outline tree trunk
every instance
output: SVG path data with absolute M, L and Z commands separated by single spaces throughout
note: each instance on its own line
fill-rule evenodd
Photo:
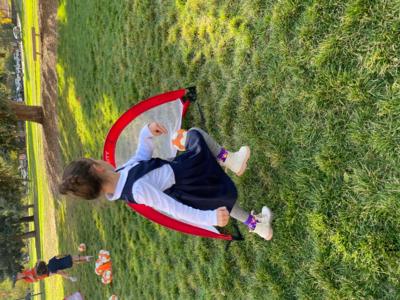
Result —
M 27 222 L 34 222 L 34 216 L 32 215 L 33 216 L 28 216 L 20 218 L 19 221 L 20 223 Z
M 7 101 L 7 103 L 9 107 L 14 113 L 17 119 L 23 121 L 30 121 L 35 122 L 41 124 L 43 124 L 43 120 L 44 116 L 43 109 L 41 106 L 33 106 L 27 105 L 13 101 Z M 0 112 L 0 118 L 4 116 L 5 115 Z
M 28 205 L 22 206 L 22 210 L 25 210 L 30 208 L 34 208 L 34 204 L 30 204 Z
M 29 231 L 31 232 L 27 232 L 20 236 L 22 239 L 26 239 L 35 238 L 36 236 L 36 231 Z

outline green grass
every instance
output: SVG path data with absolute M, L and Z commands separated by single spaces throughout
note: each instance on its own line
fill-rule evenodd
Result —
M 249 169 L 242 178 L 234 178 L 240 190 L 239 202 L 247 209 L 259 209 L 266 203 L 276 214 L 274 240 L 268 243 L 246 233 L 246 242 L 234 244 L 226 253 L 223 242 L 190 237 L 165 230 L 133 214 L 122 203 L 99 205 L 82 202 L 64 202 L 58 211 L 60 245 L 63 252 L 72 252 L 80 242 L 86 242 L 92 255 L 102 248 L 110 250 L 114 260 L 114 287 L 103 287 L 90 266 L 81 266 L 74 270 L 80 279 L 79 289 L 89 298 L 102 299 L 114 292 L 123 299 L 245 299 L 395 299 L 400 297 L 398 261 L 400 257 L 399 163 L 400 103 L 399 49 L 400 5 L 396 0 L 356 1 L 201 1 L 113 1 L 65 0 L 60 2 L 58 63 L 59 95 L 58 107 L 63 155 L 66 161 L 85 155 L 100 157 L 104 138 L 113 120 L 132 104 L 153 94 L 194 84 L 198 87 L 199 101 L 207 122 L 202 124 L 196 107 L 192 107 L 190 118 L 192 125 L 203 127 L 231 150 L 248 143 L 252 152 Z M 67 293 L 77 289 L 77 285 L 66 284 Z
M 30 194 L 30 202 L 37 202 L 39 215 L 39 225 L 40 237 L 40 257 L 37 256 L 37 245 L 33 238 L 30 242 L 30 250 L 31 258 L 30 263 L 33 267 L 38 258 L 46 260 L 50 258 L 58 253 L 58 243 L 54 221 L 54 208 L 53 199 L 49 191 L 48 180 L 44 169 L 45 161 L 42 142 L 43 140 L 41 125 L 30 122 L 27 122 L 26 128 L 27 134 L 27 153 L 29 164 Z M 35 31 L 39 33 L 38 14 L 38 1 L 34 0 L 20 2 L 21 20 L 23 36 L 25 72 L 24 81 L 25 102 L 29 105 L 41 105 L 40 84 L 40 55 L 35 62 L 33 55 L 33 43 L 36 43 L 36 48 L 38 52 L 40 43 L 38 37 L 34 40 L 32 39 L 31 28 L 35 26 Z M 45 291 L 45 295 L 47 299 L 63 299 L 63 293 L 62 278 L 53 277 L 45 280 L 41 284 Z M 40 286 L 38 283 L 33 286 L 36 293 L 40 290 Z

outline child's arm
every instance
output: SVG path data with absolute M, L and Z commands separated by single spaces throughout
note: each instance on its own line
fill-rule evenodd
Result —
M 163 125 L 153 122 L 144 126 L 140 132 L 139 137 L 139 141 L 137 149 L 135 154 L 133 158 L 134 160 L 139 161 L 148 160 L 152 158 L 154 147 L 153 136 L 157 136 L 168 133 L 166 129 Z
M 222 226 L 226 225 L 230 215 L 223 214 L 225 220 L 221 223 L 218 219 L 218 210 L 203 210 L 195 209 L 189 206 L 182 204 L 158 189 L 149 183 L 142 179 L 140 179 L 133 185 L 133 194 L 136 202 L 140 204 L 144 204 L 154 208 L 170 215 L 174 218 L 201 225 L 213 226 L 217 225 Z
M 15 281 L 16 279 L 16 281 L 21 280 L 25 280 L 27 282 L 35 282 L 38 280 L 32 275 L 27 275 L 23 273 L 19 273 L 21 272 L 17 273 Z
M 154 149 L 153 136 L 147 124 L 141 130 L 139 136 L 139 140 L 137 149 L 135 155 L 133 156 L 133 160 L 137 161 L 141 161 L 148 160 L 152 158 L 153 151 Z
M 17 275 L 15 279 L 16 281 L 21 280 L 23 280 L 30 283 L 36 282 L 39 280 L 34 276 L 34 272 L 35 273 L 33 269 L 28 269 L 22 272 L 17 273 Z

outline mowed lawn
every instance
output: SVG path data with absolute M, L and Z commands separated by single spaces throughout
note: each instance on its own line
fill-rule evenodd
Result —
M 113 293 L 124 299 L 391 299 L 400 298 L 400 237 L 400 146 L 400 4 L 399 0 L 229 1 L 146 1 L 60 0 L 58 64 L 59 96 L 58 104 L 62 151 L 65 162 L 83 156 L 101 157 L 104 138 L 113 121 L 131 105 L 154 94 L 191 85 L 198 86 L 198 102 L 206 117 L 203 125 L 196 105 L 191 108 L 190 125 L 202 126 L 230 150 L 247 143 L 253 149 L 249 169 L 242 178 L 234 177 L 240 191 L 239 203 L 245 208 L 259 210 L 266 204 L 275 212 L 274 240 L 268 243 L 246 232 L 244 242 L 235 243 L 225 252 L 225 242 L 187 236 L 166 230 L 134 214 L 122 203 L 105 204 L 64 199 L 58 210 L 59 238 L 62 252 L 75 252 L 79 242 L 85 242 L 91 255 L 102 249 L 110 250 L 114 263 L 114 282 L 112 287 L 102 285 L 92 265 L 79 266 L 72 272 L 80 278 L 78 283 L 65 285 L 67 294 L 78 289 L 90 299 L 105 299 Z

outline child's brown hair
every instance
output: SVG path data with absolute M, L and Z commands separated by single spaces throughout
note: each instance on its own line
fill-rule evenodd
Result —
M 43 261 L 38 261 L 36 264 L 35 270 L 36 268 L 36 273 L 38 276 L 47 275 L 49 274 L 49 272 L 47 264 Z
M 61 184 L 59 186 L 59 190 L 61 194 L 72 194 L 78 197 L 90 200 L 94 199 L 99 197 L 101 192 L 103 181 L 101 177 L 93 170 L 93 165 L 97 164 L 94 160 L 86 158 L 82 158 L 71 162 L 64 170 Z

